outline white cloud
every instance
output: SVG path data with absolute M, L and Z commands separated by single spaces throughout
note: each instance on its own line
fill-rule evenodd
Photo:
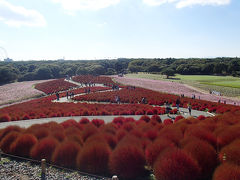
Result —
M 24 26 L 34 26 L 41 27 L 46 25 L 46 22 L 44 18 L 40 13 L 35 10 L 27 9 L 21 6 L 16 6 L 9 3 L 5 0 L 0 0 L 0 21 L 2 21 L 7 24 L 11 26 L 19 27 Z
M 119 0 L 51 0 L 56 3 L 60 3 L 63 8 L 67 11 L 74 12 L 74 11 L 83 10 L 97 10 L 109 7 L 110 6 L 118 4 L 121 1 Z
M 150 6 L 158 6 L 167 3 L 174 3 L 177 9 L 178 8 L 182 8 L 195 5 L 200 5 L 204 6 L 209 5 L 213 5 L 217 6 L 230 4 L 231 0 L 142 0 L 143 2 L 144 3 Z

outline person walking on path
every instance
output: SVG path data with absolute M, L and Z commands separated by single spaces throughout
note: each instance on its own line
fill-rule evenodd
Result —
M 180 103 L 181 103 L 179 99 L 176 100 L 177 111 L 179 112 L 179 107 Z
M 188 105 L 188 108 L 190 116 L 191 116 L 191 114 L 192 106 L 190 102 Z

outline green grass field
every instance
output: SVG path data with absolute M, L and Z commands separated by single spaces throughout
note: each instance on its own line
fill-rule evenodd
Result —
M 240 78 L 229 76 L 220 76 L 200 75 L 177 75 L 173 77 L 170 77 L 170 79 L 166 79 L 166 76 L 162 75 L 155 74 L 139 73 L 137 74 L 127 74 L 127 77 L 138 78 L 142 78 L 158 80 L 173 81 L 180 82 L 186 84 L 205 90 L 205 91 L 214 90 L 221 92 L 223 95 L 235 97 L 240 97 Z

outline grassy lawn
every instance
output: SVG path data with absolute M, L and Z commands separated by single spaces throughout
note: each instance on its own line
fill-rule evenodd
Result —
M 170 79 L 166 79 L 166 76 L 162 75 L 155 74 L 139 73 L 137 74 L 127 74 L 127 77 L 138 78 L 143 78 L 157 80 L 174 81 L 183 83 L 202 89 L 206 91 L 213 90 L 221 92 L 222 94 L 226 96 L 239 97 L 240 95 L 240 78 L 229 76 L 219 76 L 199 75 L 177 75 L 173 77 Z

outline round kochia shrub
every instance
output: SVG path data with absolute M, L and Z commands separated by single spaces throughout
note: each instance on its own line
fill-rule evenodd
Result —
M 10 148 L 11 153 L 13 153 L 13 154 L 25 157 L 29 157 L 30 156 L 30 152 L 32 148 L 38 141 L 36 137 L 34 135 L 30 134 L 24 134 L 20 135 L 11 145 Z
M 212 175 L 214 170 L 216 167 L 218 163 L 217 156 L 217 154 L 215 150 L 210 144 L 206 142 L 196 138 L 197 139 L 192 139 L 192 141 L 187 142 L 183 149 L 185 151 L 193 157 L 198 163 L 201 169 L 201 179 L 210 179 Z
M 55 138 L 51 137 L 47 137 L 41 140 L 36 144 L 35 145 L 32 149 L 30 154 L 33 159 L 41 160 L 42 159 L 46 159 L 49 163 L 51 160 L 51 158 L 52 154 L 59 143 Z
M 195 180 L 199 179 L 200 168 L 198 166 L 197 162 L 192 159 L 191 157 L 181 150 L 177 149 L 173 150 L 168 151 L 170 152 L 165 152 L 164 155 L 160 156 L 157 160 L 154 165 L 154 173 L 157 180 Z
M 240 141 L 239 139 L 234 141 L 233 142 L 226 146 L 222 148 L 219 154 L 220 161 L 223 162 L 224 162 L 223 158 L 224 154 L 226 157 L 226 161 L 232 163 L 236 163 L 234 164 L 240 165 Z
M 146 175 L 146 170 L 144 169 L 145 163 L 144 153 L 142 149 L 138 146 L 134 144 L 122 144 L 117 146 L 110 157 L 109 166 L 110 169 L 113 174 L 117 174 L 120 178 L 132 180 L 132 179 L 136 179 L 137 177 L 141 177 Z
M 213 176 L 213 180 L 239 180 L 240 178 L 240 166 L 230 163 L 224 163 L 218 167 L 215 171 Z
M 4 115 L 0 115 L 0 122 L 7 122 L 11 121 L 11 117 L 7 114 L 2 114 Z
M 0 148 L 3 152 L 8 153 L 10 153 L 10 147 L 11 145 L 20 134 L 19 132 L 14 131 L 9 133 L 1 140 L 0 144 Z
M 153 166 L 153 165 L 157 158 L 159 154 L 165 150 L 165 149 L 170 147 L 174 147 L 174 146 L 173 142 L 170 141 L 166 139 L 159 138 L 155 140 L 152 144 L 148 145 L 145 151 L 145 154 L 146 160 L 148 164 L 148 165 Z
M 80 170 L 86 172 L 94 174 L 103 175 L 108 175 L 109 173 L 108 164 L 111 151 L 108 145 L 104 142 L 101 142 L 93 141 L 89 143 L 87 143 L 85 144 L 82 149 L 78 155 L 77 160 L 77 165 Z
M 18 126 L 8 126 L 8 127 L 4 129 L 1 131 L 0 132 L 0 142 L 1 140 L 1 139 L 5 137 L 8 133 L 15 131 L 17 132 L 21 132 L 23 130 Z
M 91 136 L 97 133 L 98 133 L 98 129 L 95 125 L 91 124 L 87 124 L 86 126 L 85 124 L 84 130 L 82 132 L 82 137 L 83 141 L 85 141 Z
M 77 155 L 79 152 L 81 148 L 80 145 L 75 142 L 71 141 L 65 141 L 63 142 L 57 146 L 52 156 L 52 162 L 57 165 L 66 167 L 71 168 L 77 167 L 76 166 L 76 161 Z

